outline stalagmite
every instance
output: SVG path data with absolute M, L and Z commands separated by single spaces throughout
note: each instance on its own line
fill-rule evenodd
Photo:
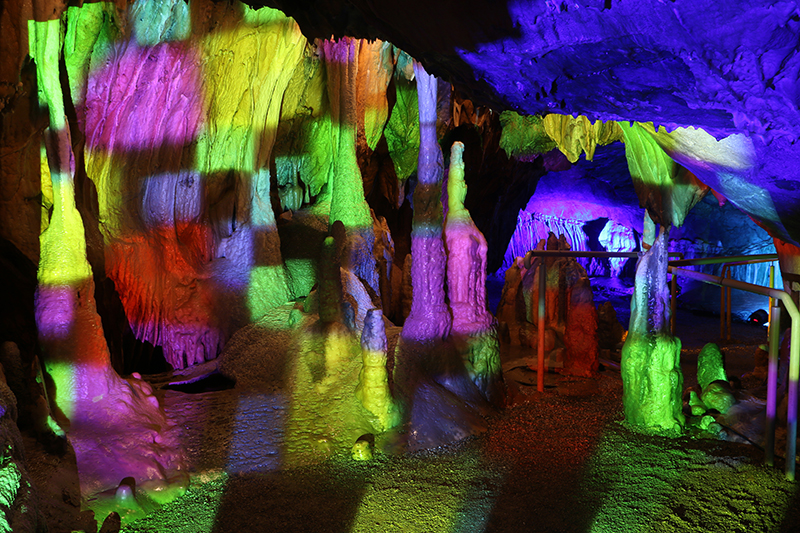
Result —
M 443 175 L 443 157 L 436 137 L 436 103 L 437 83 L 435 77 L 427 73 L 421 64 L 414 62 L 414 68 L 419 95 L 420 145 L 418 169 L 418 183 L 414 195 L 414 211 L 412 229 L 412 258 L 411 275 L 413 296 L 410 313 L 405 322 L 402 335 L 407 339 L 419 342 L 436 342 L 448 337 L 451 327 L 451 316 L 445 300 L 445 278 L 446 258 L 442 236 L 442 210 L 440 198 L 441 182 Z
M 467 369 L 474 382 L 489 399 L 498 394 L 497 385 L 502 379 L 496 323 L 486 306 L 486 261 L 487 245 L 483 234 L 478 230 L 464 204 L 466 196 L 466 184 L 464 180 L 463 143 L 457 142 L 452 145 L 450 164 L 447 182 L 448 209 L 444 225 L 445 242 L 447 255 L 447 290 L 453 317 L 453 334 L 465 343 L 464 356 Z
M 623 380 L 623 400 L 626 422 L 633 426 L 645 429 L 680 430 L 684 424 L 681 398 L 683 379 L 679 364 L 681 344 L 679 339 L 669 334 L 670 310 L 667 278 L 667 253 L 668 229 L 662 225 L 650 248 L 639 260 L 636 267 L 635 289 L 631 304 L 631 318 L 629 332 L 622 351 L 621 369 Z
M 388 384 L 388 376 L 386 368 L 387 358 L 387 343 L 383 315 L 379 309 L 372 309 L 367 314 L 361 338 L 361 344 L 363 363 L 356 392 L 357 397 L 365 408 L 379 419 L 381 431 L 386 430 L 397 425 L 400 421 L 399 412 L 392 399 Z
M 319 316 L 321 321 L 326 324 L 341 321 L 342 313 L 341 307 L 342 299 L 342 287 L 339 260 L 336 253 L 336 244 L 333 237 L 327 237 L 324 242 L 320 257 L 319 305 Z
M 45 367 L 53 382 L 54 390 L 50 397 L 55 418 L 67 431 L 77 457 L 82 493 L 86 495 L 118 484 L 120 479 L 130 476 L 164 488 L 165 478 L 183 467 L 182 452 L 168 432 L 168 422 L 148 384 L 138 379 L 122 380 L 112 368 L 100 318 L 96 310 L 92 272 L 87 260 L 83 221 L 75 206 L 74 189 L 75 162 L 58 73 L 58 60 L 61 43 L 60 20 L 30 24 L 31 54 L 36 62 L 41 103 L 49 110 L 50 124 L 45 136 L 50 177 L 52 181 L 54 206 L 49 226 L 40 236 L 41 258 L 38 273 L 39 286 L 36 297 L 36 315 L 40 344 L 45 356 Z

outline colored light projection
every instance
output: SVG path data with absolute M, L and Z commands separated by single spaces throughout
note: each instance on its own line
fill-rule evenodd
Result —
M 136 22 L 133 38 L 114 42 L 105 61 L 90 73 L 86 96 L 87 172 L 100 192 L 101 228 L 105 236 L 108 275 L 114 280 L 136 337 L 163 347 L 168 362 L 178 368 L 215 358 L 231 331 L 246 321 L 255 320 L 290 299 L 271 205 L 268 163 L 280 115 L 281 97 L 293 73 L 293 68 L 270 68 L 270 65 L 296 65 L 307 46 L 294 22 L 276 11 L 240 9 L 241 23 L 231 31 L 209 33 L 198 46 L 180 40 L 189 33 L 189 7 L 184 3 L 137 2 L 131 14 Z M 132 211 L 124 204 L 132 197 L 142 198 L 139 208 Z M 221 205 L 217 212 L 208 212 L 213 205 Z
M 437 86 L 435 77 L 427 73 L 422 65 L 414 61 L 413 65 L 418 93 L 420 144 L 418 160 L 418 184 L 414 193 L 414 211 L 411 237 L 412 241 L 411 249 L 412 257 L 426 258 L 426 261 L 412 261 L 413 297 L 410 313 L 404 324 L 402 336 L 415 342 L 426 343 L 447 338 L 453 322 L 445 300 L 445 279 L 446 257 L 442 236 L 442 206 L 440 198 L 441 184 L 443 176 L 443 156 L 436 137 L 436 103 Z
M 502 393 L 498 391 L 498 385 L 502 380 L 499 345 L 495 319 L 487 310 L 485 281 L 487 244 L 483 235 L 478 229 L 464 205 L 468 188 L 464 180 L 463 143 L 457 142 L 451 147 L 449 171 L 447 177 L 447 211 L 444 223 L 444 238 L 447 257 L 447 290 L 453 319 L 452 334 L 465 345 L 467 371 L 473 381 L 487 398 L 499 401 Z
M 338 308 L 345 292 L 359 305 L 339 311 L 332 331 L 303 331 L 297 367 L 288 372 L 293 383 L 290 409 L 284 395 L 247 394 L 233 413 L 230 456 L 226 471 L 234 475 L 315 460 L 352 445 L 359 436 L 393 428 L 399 422 L 387 385 L 386 349 L 376 340 L 359 347 L 359 333 L 375 305 L 359 277 L 381 294 L 372 253 L 373 221 L 364 197 L 356 158 L 356 134 L 380 137 L 389 112 L 385 91 L 393 69 L 393 52 L 387 43 L 367 43 L 349 39 L 321 44 L 322 59 L 316 58 L 294 22 L 273 9 L 255 11 L 241 5 L 225 10 L 226 30 L 202 32 L 198 46 L 189 36 L 189 7 L 184 3 L 137 2 L 128 14 L 134 22 L 131 37 L 123 36 L 112 4 L 90 4 L 67 11 L 65 60 L 79 126 L 85 130 L 85 171 L 98 190 L 100 226 L 106 245 L 106 274 L 114 281 L 135 336 L 163 347 L 168 361 L 178 369 L 214 357 L 232 329 L 250 320 L 272 335 L 309 327 L 296 314 L 275 319 L 291 297 L 307 295 L 317 277 L 317 255 L 284 268 L 270 193 L 272 148 L 277 144 L 284 151 L 274 157 L 279 176 L 298 171 L 285 196 L 295 208 L 301 200 L 316 201 L 312 211 L 345 229 L 342 243 L 349 252 L 340 258 L 348 270 L 334 271 L 342 283 L 333 299 Z M 133 380 L 128 409 L 152 412 L 153 430 L 133 424 L 160 452 L 153 453 L 113 425 L 131 416 L 115 416 L 107 409 L 112 424 L 85 425 L 81 437 L 107 435 L 108 447 L 79 443 L 77 432 L 69 437 L 76 442 L 85 494 L 114 485 L 131 473 L 141 482 L 141 465 L 134 458 L 144 454 L 144 461 L 161 460 L 164 466 L 150 470 L 170 476 L 181 459 L 181 447 L 173 441 L 180 432 L 168 424 L 146 384 Z M 59 255 L 44 255 L 39 294 L 42 337 L 50 338 L 59 350 L 84 325 L 75 326 L 73 312 L 94 289 L 76 291 L 61 279 L 91 283 L 80 217 L 72 204 L 67 217 L 43 217 L 43 242 L 57 233 Z M 47 366 L 62 392 L 73 394 L 75 406 L 120 393 L 112 390 L 119 381 L 109 364 L 103 335 L 86 336 L 105 357 L 101 369 L 110 375 L 96 381 L 112 392 L 95 394 L 77 386 L 72 352 Z M 122 487 L 114 499 L 91 504 L 101 514 L 115 507 L 127 509 L 125 521 L 140 515 L 150 507 L 138 505 Z M 50 71 L 40 70 L 44 80 L 59 78 L 48 73 L 58 65 L 62 21 L 55 21 L 46 52 L 35 57 L 42 64 L 49 60 Z M 285 452 L 276 448 L 256 457 L 245 451 L 264 443 L 262 434 L 267 425 L 290 443 Z M 368 104 L 358 108 L 354 90 L 360 65 L 366 77 L 380 81 Z M 296 111 L 284 135 L 291 138 L 296 127 L 304 134 L 304 144 L 277 143 L 281 115 Z M 314 371 L 305 373 L 309 359 L 322 354 L 332 372 L 321 390 Z M 143 485 L 169 494 L 168 486 L 185 487 L 179 476 Z M 53 178 L 53 210 L 60 211 L 65 186 Z M 76 249 L 59 245 L 65 231 L 59 228 L 70 223 Z M 67 416 L 82 412 L 68 402 L 56 401 Z M 254 413 L 270 412 L 277 416 L 254 423 Z M 117 464 L 109 466 L 103 450 L 111 450 Z M 333 411 L 319 417 L 319 405 L 333 407 Z M 385 336 L 373 323 L 368 336 Z M 55 86 L 48 97 L 55 102 L 61 86 Z M 86 410 L 92 420 L 103 416 L 96 410 Z M 327 420 L 320 428 L 303 420 Z M 338 420 L 356 420 L 346 429 Z M 60 261 L 54 268 L 47 263 L 49 257 Z M 298 91 L 284 98 L 290 86 Z M 69 147 L 69 136 L 58 145 Z
M 47 371 L 53 381 L 55 390 L 52 401 L 53 416 L 63 428 L 68 429 L 81 474 L 81 492 L 87 494 L 117 482 L 131 472 L 137 472 L 143 480 L 162 483 L 165 476 L 181 469 L 182 451 L 173 448 L 174 441 L 166 431 L 167 422 L 148 385 L 135 379 L 123 380 L 112 369 L 100 319 L 96 311 L 92 273 L 87 259 L 83 223 L 76 207 L 74 193 L 75 161 L 64 109 L 58 66 L 64 35 L 61 20 L 29 23 L 30 54 L 36 64 L 40 104 L 48 109 L 50 121 L 45 141 L 48 172 L 43 172 L 42 180 L 50 179 L 53 202 L 52 214 L 40 237 L 41 256 L 38 273 L 39 287 L 36 298 L 36 318 Z M 120 457 L 107 455 L 104 446 L 119 449 Z

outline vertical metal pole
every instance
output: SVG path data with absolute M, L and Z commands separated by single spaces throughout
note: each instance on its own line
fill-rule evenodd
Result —
M 724 333 L 725 301 L 726 287 L 720 284 L 720 291 L 721 289 L 720 298 L 720 341 L 724 340 Z M 724 272 L 723 275 L 724 278 Z
M 771 333 L 772 323 L 772 309 L 775 305 L 775 301 L 772 297 L 769 300 L 768 327 L 768 339 Z M 769 288 L 774 288 L 774 264 L 771 264 L 769 270 Z
M 545 330 L 545 305 L 546 283 L 546 271 L 545 258 L 541 257 L 539 264 L 539 290 L 538 313 L 538 359 L 537 382 L 537 389 L 540 393 L 544 391 L 544 366 Z
M 670 321 L 670 327 L 671 335 L 675 336 L 675 318 L 677 303 L 676 299 L 677 285 L 677 275 L 673 273 L 670 284 L 671 297 L 670 302 L 670 308 L 671 312 Z
M 787 435 L 785 472 L 787 479 L 794 482 L 795 476 L 796 456 L 797 422 L 798 380 L 800 377 L 800 325 L 797 320 L 793 320 L 791 330 L 790 359 L 788 395 L 787 426 Z
M 726 309 L 727 319 L 727 340 L 730 340 L 731 336 L 731 288 L 727 286 L 727 305 Z M 730 271 L 727 273 L 727 277 L 730 279 L 731 276 Z
M 777 385 L 779 341 L 779 332 L 780 308 L 776 299 L 771 299 L 771 313 L 769 331 L 769 355 L 767 389 L 766 426 L 766 440 L 765 461 L 767 465 L 774 466 L 775 428 L 775 423 L 777 396 Z

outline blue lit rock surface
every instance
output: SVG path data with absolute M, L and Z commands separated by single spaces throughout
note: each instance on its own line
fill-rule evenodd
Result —
M 794 2 L 740 0 L 721 4 L 712 0 L 663 2 L 656 0 L 543 2 L 528 0 L 507 3 L 451 2 L 424 3 L 411 0 L 377 4 L 366 0 L 354 0 L 349 17 L 325 17 L 326 2 L 316 2 L 312 9 L 275 0 L 297 19 L 305 33 L 323 36 L 345 31 L 380 34 L 424 63 L 431 72 L 471 88 L 471 92 L 500 109 L 512 109 L 527 114 L 584 114 L 590 119 L 650 122 L 669 127 L 698 127 L 709 133 L 711 141 L 737 134 L 752 147 L 747 165 L 735 166 L 729 157 L 715 158 L 709 153 L 701 155 L 689 145 L 701 143 L 718 153 L 726 148 L 695 138 L 682 145 L 665 150 L 701 180 L 779 235 L 796 243 L 800 238 L 800 217 L 793 216 L 800 202 L 800 188 L 795 185 L 800 173 L 800 119 L 797 82 L 800 58 L 796 45 L 800 22 Z M 423 18 L 415 15 L 422 9 L 429 15 Z

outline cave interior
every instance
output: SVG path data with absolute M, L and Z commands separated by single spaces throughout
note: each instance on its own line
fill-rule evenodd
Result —
M 0 437 L 0 531 L 414 531 L 800 531 L 800 495 L 794 482 L 798 399 L 800 259 L 800 11 L 797 1 L 705 0 L 393 0 L 120 0 L 112 2 L 0 2 L 0 278 Z

